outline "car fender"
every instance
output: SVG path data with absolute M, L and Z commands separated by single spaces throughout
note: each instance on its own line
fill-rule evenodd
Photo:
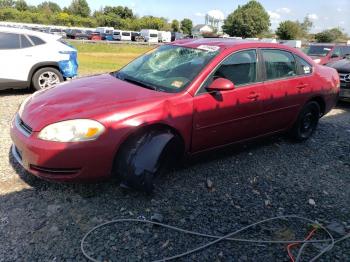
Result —
M 46 67 L 53 67 L 59 69 L 59 67 L 58 62 L 52 61 L 48 61 L 44 62 L 40 62 L 33 65 L 29 72 L 28 77 L 28 82 L 30 83 L 33 76 L 36 71 L 41 68 Z

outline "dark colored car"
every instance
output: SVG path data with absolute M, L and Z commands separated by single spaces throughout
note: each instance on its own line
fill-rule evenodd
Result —
M 141 56 L 117 72 L 78 79 L 34 94 L 23 102 L 12 123 L 11 131 L 13 156 L 32 174 L 45 179 L 57 181 L 95 181 L 118 175 L 124 185 L 149 191 L 153 190 L 153 179 L 169 165 L 175 163 L 184 155 L 192 155 L 231 144 L 287 131 L 298 141 L 304 141 L 312 135 L 316 128 L 320 117 L 330 111 L 336 103 L 339 92 L 339 77 L 337 71 L 332 68 L 317 65 L 301 51 L 278 44 L 217 39 L 201 39 L 197 40 L 181 40 L 169 45 L 163 45 Z
M 350 54 L 350 46 L 348 45 L 344 45 L 327 43 L 325 44 L 311 44 L 308 48 L 306 52 L 317 64 L 326 65 L 327 63 L 334 62 L 340 60 L 345 56 Z
M 327 64 L 327 66 L 329 66 L 337 70 L 339 74 L 340 80 L 340 99 L 346 99 L 346 100 L 350 99 L 350 56 L 347 56 L 347 57 L 341 60 Z
M 71 39 L 82 40 L 88 40 L 89 36 L 89 35 L 93 33 L 93 31 L 89 30 L 71 29 L 73 30 L 68 31 L 67 36 L 67 38 Z
M 144 42 L 145 40 L 143 36 L 140 36 L 142 35 L 138 32 L 131 32 L 131 41 L 138 42 Z

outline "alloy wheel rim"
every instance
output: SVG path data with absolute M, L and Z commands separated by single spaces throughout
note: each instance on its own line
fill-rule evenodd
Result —
M 305 114 L 301 122 L 300 131 L 301 136 L 304 137 L 309 137 L 312 133 L 313 132 L 315 127 L 316 121 L 315 115 L 311 112 L 309 112 Z
M 38 81 L 40 88 L 40 89 L 44 89 L 50 87 L 59 83 L 60 83 L 60 81 L 59 77 L 56 73 L 49 71 L 45 72 L 43 72 L 39 77 Z

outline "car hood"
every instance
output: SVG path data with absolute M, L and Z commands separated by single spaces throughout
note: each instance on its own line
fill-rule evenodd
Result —
M 327 66 L 329 66 L 337 70 L 338 72 L 343 73 L 350 73 L 350 60 L 348 59 L 343 59 L 341 60 L 327 64 Z
M 159 92 L 141 87 L 118 79 L 109 74 L 88 77 L 61 84 L 53 88 L 40 91 L 33 94 L 25 103 L 22 107 L 20 114 L 21 119 L 35 131 L 39 131 L 49 124 L 70 119 L 85 118 L 95 119 L 99 116 L 113 110 L 120 108 L 129 107 L 140 102 L 145 103 L 145 101 L 158 99 L 163 96 L 169 96 L 169 93 Z

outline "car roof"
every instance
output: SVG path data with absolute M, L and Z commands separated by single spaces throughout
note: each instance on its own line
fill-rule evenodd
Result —
M 225 38 L 202 38 L 198 39 L 188 39 L 178 40 L 172 43 L 174 45 L 188 47 L 193 48 L 197 48 L 200 46 L 211 46 L 218 47 L 221 49 L 228 49 L 236 47 L 245 48 L 245 47 L 250 48 L 259 47 L 264 48 L 280 48 L 289 50 L 293 50 L 293 48 L 287 46 L 282 44 L 274 43 L 269 43 L 256 40 L 233 39 Z
M 0 32 L 13 33 L 20 34 L 24 34 L 34 36 L 36 36 L 46 41 L 46 42 L 55 41 L 61 38 L 62 38 L 62 36 L 49 34 L 47 33 L 39 32 L 27 29 L 25 29 L 9 27 L 0 26 Z

